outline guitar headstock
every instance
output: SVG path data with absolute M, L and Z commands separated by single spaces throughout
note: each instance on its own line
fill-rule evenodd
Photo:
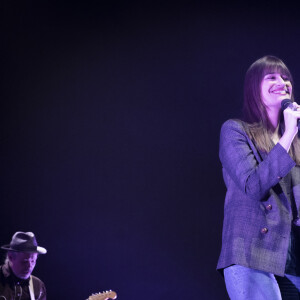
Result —
M 109 290 L 111 291 L 107 291 L 100 293 L 93 294 L 86 300 L 101 300 L 116 299 L 117 297 L 117 296 L 116 292 Z

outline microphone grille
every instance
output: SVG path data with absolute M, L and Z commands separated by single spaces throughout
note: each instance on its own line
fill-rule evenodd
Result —
M 289 99 L 284 99 L 283 101 L 282 99 L 281 106 L 282 110 L 285 110 L 291 103 L 292 105 L 292 101 Z

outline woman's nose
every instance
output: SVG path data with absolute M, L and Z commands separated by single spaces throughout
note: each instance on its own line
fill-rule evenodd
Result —
M 280 84 L 285 85 L 286 83 L 286 82 L 280 75 L 277 80 L 278 84 Z

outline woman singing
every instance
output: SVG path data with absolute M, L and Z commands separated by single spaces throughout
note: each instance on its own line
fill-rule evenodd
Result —
M 260 300 L 299 299 L 300 287 L 300 145 L 297 122 L 300 117 L 300 106 L 294 101 L 292 77 L 287 67 L 279 58 L 272 56 L 265 56 L 252 64 L 245 75 L 244 95 L 243 120 L 229 120 L 224 123 L 221 130 L 219 154 L 223 169 L 223 175 L 227 190 L 224 208 L 224 217 L 222 241 L 222 248 L 217 268 L 223 270 L 227 292 L 232 300 Z M 288 105 L 281 107 L 283 99 Z

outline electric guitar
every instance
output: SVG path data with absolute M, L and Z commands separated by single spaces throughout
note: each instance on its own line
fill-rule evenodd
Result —
M 113 291 L 109 290 L 111 291 L 107 291 L 100 293 L 93 294 L 86 300 L 102 300 L 115 299 L 117 298 L 117 294 Z

